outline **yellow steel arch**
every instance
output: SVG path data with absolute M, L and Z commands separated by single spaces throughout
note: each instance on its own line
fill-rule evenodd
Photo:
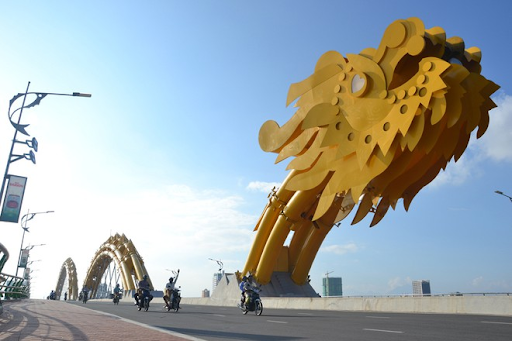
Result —
M 57 282 L 55 291 L 57 300 L 61 298 L 62 291 L 66 277 L 68 280 L 68 287 L 67 296 L 69 300 L 76 300 L 78 296 L 78 284 L 76 266 L 71 258 L 67 258 L 62 265 Z
M 268 283 L 274 271 L 288 271 L 295 284 L 304 284 L 315 257 L 325 237 L 334 224 L 344 219 L 357 204 L 358 208 L 352 224 L 359 222 L 370 212 L 374 214 L 371 226 L 377 225 L 391 206 L 394 210 L 398 201 L 402 198 L 406 211 L 416 194 L 436 177 L 452 158 L 457 161 L 466 148 L 472 131 L 477 128 L 477 139 L 483 135 L 489 123 L 488 111 L 496 106 L 490 96 L 500 87 L 481 75 L 481 50 L 475 47 L 466 48 L 463 40 L 458 37 L 447 38 L 444 30 L 439 27 L 425 29 L 423 22 L 417 18 L 394 21 L 386 30 L 378 48 L 368 48 L 357 54 L 349 54 L 345 57 L 332 50 L 321 56 L 312 75 L 303 81 L 291 85 L 288 94 L 287 105 L 296 101 L 297 112 L 282 127 L 274 121 L 266 121 L 259 131 L 259 144 L 264 151 L 278 153 L 276 163 L 293 156 L 287 168 L 291 171 L 279 189 L 273 193 L 255 229 L 257 233 L 242 274 L 252 273 L 260 284 Z M 287 237 L 293 233 L 289 246 L 283 246 Z
M 102 277 L 109 264 L 114 261 L 120 271 L 124 290 L 132 290 L 136 289 L 136 284 L 134 278 L 140 280 L 144 275 L 148 275 L 150 286 L 153 291 L 153 286 L 150 277 L 145 268 L 142 258 L 131 241 L 124 235 L 116 234 L 113 236 L 109 237 L 107 241 L 102 244 L 95 254 L 92 260 L 83 285 L 87 287 L 90 293 L 90 297 L 95 297 L 99 285 Z

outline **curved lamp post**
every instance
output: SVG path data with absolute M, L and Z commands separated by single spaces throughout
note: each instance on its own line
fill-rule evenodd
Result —
M 14 136 L 12 142 L 3 180 L 0 192 L 0 204 L 3 199 L 6 181 L 9 179 L 9 165 L 14 162 L 24 158 L 30 160 L 35 164 L 36 160 L 34 151 L 38 152 L 38 143 L 34 137 L 30 140 L 20 141 L 16 139 L 18 132 L 27 136 L 30 136 L 26 130 L 29 124 L 21 124 L 21 120 L 23 109 L 33 107 L 40 104 L 41 101 L 47 96 L 51 95 L 81 97 L 90 97 L 93 95 L 84 93 L 74 92 L 70 94 L 37 92 L 28 92 L 30 81 L 28 84 L 25 93 L 19 93 L 12 98 L 9 103 L 8 115 L 11 123 L 15 130 Z M 29 153 L 21 154 L 13 154 L 14 147 L 15 143 L 20 143 L 25 144 L 31 149 Z M 23 98 L 22 106 L 11 112 L 11 108 L 15 101 L 22 96 Z M 26 105 L 25 105 L 28 95 L 35 95 L 36 97 L 33 101 Z M 12 119 L 19 110 L 17 120 Z
M 33 219 L 37 214 L 41 214 L 54 213 L 54 211 L 47 211 L 43 212 L 37 212 L 31 213 L 29 212 L 22 217 L 21 220 L 21 225 L 23 230 L 23 234 L 21 244 L 20 250 L 17 267 L 16 270 L 16 277 L 18 274 L 18 272 L 20 265 L 21 258 L 23 250 L 23 247 L 25 232 L 29 232 L 29 228 L 27 226 L 27 222 Z M 33 247 L 38 246 L 42 246 L 46 244 L 38 244 L 40 245 L 36 245 L 28 246 L 24 249 L 28 251 L 31 250 Z
M 27 263 L 27 266 L 33 264 L 35 262 L 42 261 L 38 259 L 39 260 L 34 260 Z
M 509 199 L 512 203 L 512 197 L 505 194 L 501 191 L 497 190 L 494 192 L 498 194 L 506 197 L 509 198 Z

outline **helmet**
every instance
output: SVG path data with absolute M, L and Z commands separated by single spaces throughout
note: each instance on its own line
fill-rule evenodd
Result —
M 144 280 L 147 280 L 148 278 L 147 274 L 146 276 L 145 274 L 143 277 Z
M 247 276 L 243 276 L 242 280 L 245 281 L 248 279 Z
M 174 278 L 172 277 L 170 277 L 169 280 L 171 282 L 173 282 Z
M 119 287 L 119 283 L 115 285 L 117 286 L 115 287 Z

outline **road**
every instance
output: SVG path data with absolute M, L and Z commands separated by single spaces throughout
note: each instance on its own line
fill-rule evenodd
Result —
M 165 311 L 161 304 L 153 304 L 148 312 L 138 311 L 131 303 L 121 302 L 118 306 L 108 302 L 88 301 L 85 307 L 115 315 L 128 320 L 210 341 L 225 340 L 301 340 L 352 340 L 365 341 L 408 340 L 429 341 L 435 340 L 468 341 L 475 340 L 512 341 L 512 317 L 471 315 L 409 314 L 351 312 L 304 310 L 265 309 L 260 317 L 250 313 L 243 315 L 237 307 L 198 306 L 184 305 L 178 313 Z

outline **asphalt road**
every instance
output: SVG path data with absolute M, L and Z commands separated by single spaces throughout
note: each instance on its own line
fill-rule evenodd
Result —
M 202 306 L 186 305 L 177 313 L 164 310 L 161 304 L 153 303 L 148 312 L 138 311 L 136 307 L 127 302 L 121 302 L 118 306 L 112 303 L 90 301 L 84 306 L 88 308 L 112 314 L 128 320 L 206 340 L 356 340 L 360 341 L 413 340 L 431 340 L 469 341 L 473 340 L 512 341 L 512 317 L 472 315 L 408 314 L 299 310 L 265 309 L 260 317 L 251 312 L 244 316 L 237 307 Z

